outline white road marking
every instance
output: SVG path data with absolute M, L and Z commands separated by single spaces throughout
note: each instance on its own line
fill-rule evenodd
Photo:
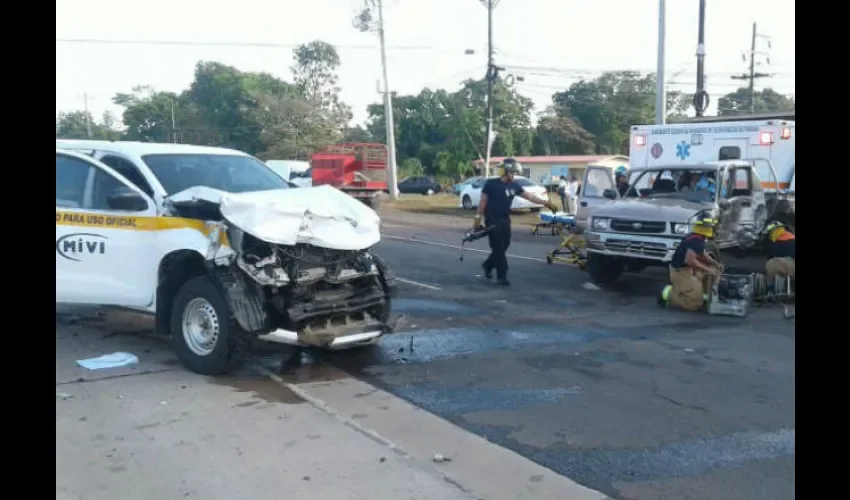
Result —
M 460 250 L 462 246 L 436 242 L 415 238 L 403 237 L 391 235 L 381 235 L 384 238 L 412 243 L 421 243 L 440 247 L 456 249 Z M 544 259 L 512 254 L 506 254 L 507 257 L 539 262 L 546 262 Z M 490 251 L 488 250 L 472 248 L 466 248 L 465 251 L 472 251 L 482 253 L 490 253 Z
M 437 242 L 416 238 L 396 236 L 394 235 L 382 235 L 382 238 L 410 243 L 420 243 L 440 247 L 460 250 L 462 246 Z M 547 263 L 545 259 L 512 254 L 506 254 L 507 257 L 537 262 Z M 653 281 L 662 282 L 667 282 L 666 278 L 661 278 L 653 276 L 649 276 L 638 273 L 625 272 L 626 275 L 637 276 Z M 482 253 L 490 253 L 489 250 L 473 248 L 465 248 L 465 251 L 470 251 Z M 574 268 L 578 268 L 578 266 L 571 264 L 562 263 L 561 265 Z
M 424 288 L 435 291 L 441 291 L 441 288 L 437 286 L 419 282 L 399 277 L 395 277 L 396 281 Z

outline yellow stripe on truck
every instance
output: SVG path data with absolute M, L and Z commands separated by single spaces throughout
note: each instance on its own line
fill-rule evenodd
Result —
M 148 217 L 128 216 L 110 216 L 61 210 L 56 210 L 56 225 L 95 228 L 102 228 L 138 231 L 161 231 L 177 229 L 194 229 L 207 236 L 211 233 L 214 227 L 201 220 L 177 217 L 155 216 Z M 230 246 L 227 235 L 222 231 L 219 236 L 219 244 Z

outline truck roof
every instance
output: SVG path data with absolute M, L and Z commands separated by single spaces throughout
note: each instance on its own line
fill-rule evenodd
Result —
M 106 150 L 131 156 L 141 156 L 151 154 L 195 154 L 251 156 L 246 153 L 237 150 L 215 147 L 184 144 L 125 141 L 79 140 L 56 139 L 56 147 L 60 149 L 83 149 Z

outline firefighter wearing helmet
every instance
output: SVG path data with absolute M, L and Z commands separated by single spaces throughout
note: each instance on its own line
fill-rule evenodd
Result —
M 766 247 L 768 258 L 766 265 L 766 278 L 771 285 L 776 277 L 795 277 L 795 256 L 796 252 L 795 241 L 795 236 L 782 222 L 776 221 L 772 221 L 765 228 L 762 233 L 766 240 Z
M 490 279 L 495 268 L 498 283 L 502 285 L 510 285 L 507 276 L 508 266 L 506 253 L 511 241 L 511 225 L 510 216 L 512 203 L 515 196 L 519 196 L 531 202 L 543 205 L 554 213 L 557 207 L 547 199 L 543 199 L 526 191 L 514 181 L 514 176 L 522 174 L 522 166 L 514 158 L 505 158 L 496 171 L 497 178 L 488 179 L 483 186 L 477 214 L 474 219 L 473 228 L 477 230 L 482 228 L 482 217 L 487 228 L 491 228 L 488 237 L 491 253 L 482 265 L 485 278 Z
M 691 232 L 680 242 L 675 251 L 670 264 L 670 284 L 664 287 L 659 298 L 659 306 L 672 306 L 687 311 L 697 311 L 703 309 L 711 279 L 722 274 L 723 266 L 709 255 L 706 250 L 706 243 L 714 238 L 714 230 L 718 221 L 712 218 L 699 218 L 691 223 Z
M 615 180 L 616 188 L 620 196 L 621 197 L 625 197 L 630 187 L 627 178 L 628 174 L 626 166 L 618 166 L 614 171 Z

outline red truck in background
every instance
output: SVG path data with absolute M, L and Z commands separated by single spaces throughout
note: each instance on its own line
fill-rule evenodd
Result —
M 378 207 L 381 193 L 388 190 L 387 175 L 387 162 L 388 156 L 386 146 L 382 144 L 366 143 L 344 143 L 327 147 L 311 156 L 312 178 L 312 186 L 330 185 L 343 191 L 374 209 Z

